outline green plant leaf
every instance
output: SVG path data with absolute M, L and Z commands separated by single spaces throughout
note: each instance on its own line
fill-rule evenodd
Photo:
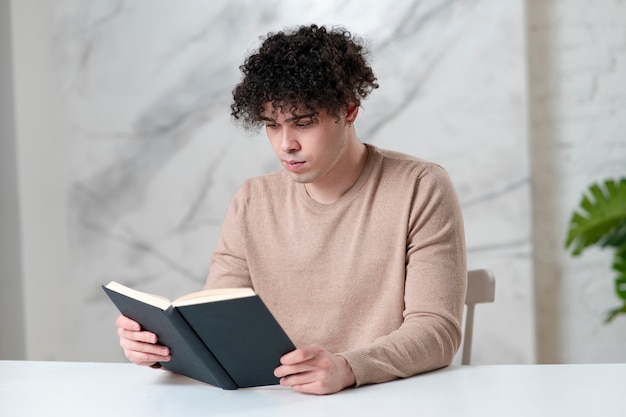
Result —
M 614 289 L 615 293 L 623 302 L 622 307 L 612 309 L 607 312 L 605 323 L 608 323 L 615 319 L 616 316 L 620 314 L 626 314 L 626 244 L 616 250 L 612 267 L 612 269 L 618 273 L 614 281 Z
M 617 247 L 621 246 L 626 245 L 626 218 L 620 223 L 619 223 L 612 229 L 608 232 L 605 239 L 602 244 L 602 247 L 610 246 Z
M 595 183 L 590 186 L 583 195 L 578 209 L 572 213 L 565 245 L 566 249 L 570 249 L 573 256 L 578 256 L 586 249 L 594 245 L 602 248 L 611 247 L 615 249 L 612 268 L 617 274 L 614 279 L 614 292 L 623 303 L 621 307 L 614 308 L 608 311 L 604 323 L 610 323 L 618 314 L 626 314 L 626 177 L 618 180 L 607 180 L 602 184 Z
M 614 256 L 614 259 L 612 267 L 614 271 L 618 272 L 618 276 L 622 275 L 626 278 L 626 244 L 625 244 L 617 250 Z
M 622 314 L 626 314 L 626 244 L 621 245 L 623 246 L 617 248 L 614 257 L 612 268 L 617 274 L 614 280 L 614 291 L 618 298 L 620 298 L 623 302 L 622 307 L 612 309 L 608 311 L 605 321 L 606 325 L 616 318 L 617 315 Z
M 565 248 L 571 248 L 571 254 L 578 257 L 586 248 L 596 245 L 603 247 L 609 246 L 616 247 L 622 246 L 626 239 L 626 177 L 618 181 L 610 179 L 601 184 L 595 183 L 588 187 L 581 200 L 578 211 L 574 211 L 570 220 L 568 233 L 565 244 Z
M 622 307 L 609 310 L 605 318 L 604 323 L 607 324 L 614 320 L 617 315 L 622 314 L 626 314 L 626 302 Z
M 620 278 L 615 280 L 615 291 L 619 298 L 623 299 L 622 300 L 626 301 L 626 277 L 622 277 Z

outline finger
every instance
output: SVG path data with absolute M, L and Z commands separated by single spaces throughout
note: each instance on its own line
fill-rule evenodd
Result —
M 282 365 L 278 367 L 274 370 L 274 375 L 280 378 L 285 377 L 291 375 L 299 374 L 307 372 L 312 372 L 318 369 L 311 361 L 305 361 L 307 362 L 300 363 L 293 365 Z
M 329 394 L 337 392 L 343 389 L 346 385 L 336 378 L 330 378 L 323 376 L 316 372 L 307 372 L 282 378 L 280 382 L 282 386 L 288 386 L 297 391 L 305 393 L 321 395 L 322 394 Z
M 135 341 L 128 339 L 120 339 L 120 344 L 124 350 L 133 351 L 165 357 L 169 356 L 170 352 L 168 348 L 165 346 L 157 344 L 152 344 Z
M 328 386 L 322 384 L 317 381 L 313 382 L 304 384 L 294 385 L 290 387 L 299 392 L 308 394 L 321 395 L 331 394 L 340 391 L 338 389 Z
M 144 365 L 150 365 L 156 362 L 166 362 L 171 359 L 168 348 L 160 345 L 156 345 L 137 342 L 125 339 L 122 339 L 120 343 L 127 358 L 134 363 Z
M 162 362 L 167 362 L 171 359 L 169 356 L 165 357 L 158 355 L 151 354 L 142 352 L 133 351 L 129 351 L 125 350 L 125 355 L 128 360 L 137 365 L 148 366 L 154 365 L 155 363 Z
M 141 327 L 139 323 L 123 315 L 119 315 L 116 319 L 116 327 L 121 328 L 132 331 L 140 331 Z
M 308 371 L 294 374 L 290 374 L 281 378 L 280 381 L 280 385 L 285 386 L 293 387 L 294 386 L 313 383 L 314 382 L 320 380 L 320 374 L 314 371 Z
M 118 328 L 117 332 L 120 339 L 125 339 L 147 343 L 153 344 L 157 343 L 158 339 L 157 335 L 153 333 L 145 331 L 130 331 L 122 328 Z
M 281 379 L 281 385 L 290 387 L 296 391 L 304 393 L 320 395 L 333 393 L 341 390 L 340 386 L 328 380 L 313 377 L 308 373 L 300 374 Z
M 284 365 L 291 365 L 295 364 L 300 363 L 314 359 L 316 355 L 320 354 L 324 350 L 317 346 L 309 346 L 296 349 L 284 355 L 280 359 L 280 363 Z

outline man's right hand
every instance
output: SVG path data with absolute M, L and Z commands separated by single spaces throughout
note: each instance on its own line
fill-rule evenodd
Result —
M 167 347 L 157 344 L 157 336 L 153 333 L 141 330 L 141 326 L 136 322 L 123 315 L 119 315 L 116 320 L 116 324 L 118 328 L 117 332 L 120 339 L 120 344 L 127 359 L 138 365 L 151 366 L 159 362 L 166 362 L 170 360 L 170 353 Z

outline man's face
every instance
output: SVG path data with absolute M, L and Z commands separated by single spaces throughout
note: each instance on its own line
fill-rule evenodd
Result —
M 340 175 L 341 170 L 338 165 L 347 148 L 345 116 L 338 117 L 329 115 L 325 111 L 315 112 L 308 110 L 296 111 L 292 113 L 274 111 L 271 105 L 267 105 L 263 117 L 267 134 L 275 154 L 294 180 L 301 183 L 314 183 L 321 186 L 332 183 L 336 175 Z

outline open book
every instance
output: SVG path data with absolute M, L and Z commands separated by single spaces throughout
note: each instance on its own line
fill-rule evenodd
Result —
M 142 328 L 157 335 L 159 343 L 170 348 L 171 361 L 160 363 L 165 369 L 226 389 L 278 384 L 278 379 L 273 374 L 281 356 L 296 348 L 258 295 L 251 288 L 241 288 L 208 290 L 192 293 L 171 301 L 163 297 L 135 290 L 113 281 L 102 287 L 122 314 L 140 323 Z

